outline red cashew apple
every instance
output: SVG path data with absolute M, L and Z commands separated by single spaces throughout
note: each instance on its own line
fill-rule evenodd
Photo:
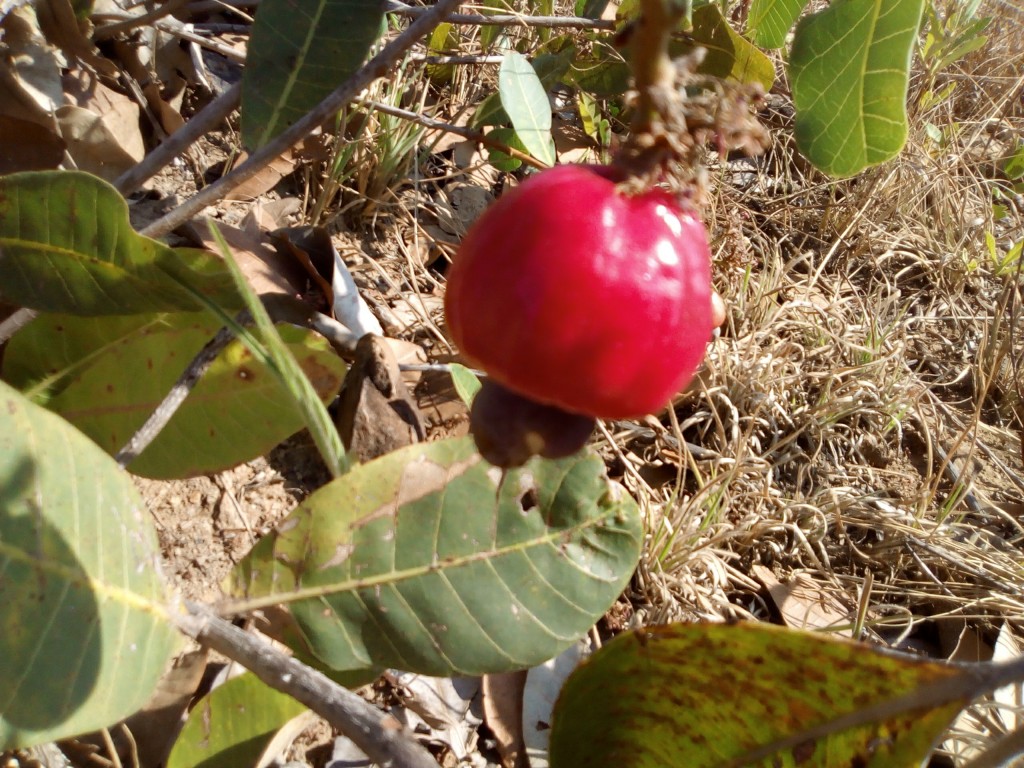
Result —
M 509 192 L 483 214 L 465 236 L 449 272 L 445 306 L 449 331 L 466 359 L 486 371 L 494 382 L 532 401 L 584 417 L 617 418 L 634 417 L 659 410 L 693 378 L 713 329 L 710 253 L 704 226 L 694 213 L 681 209 L 671 194 L 656 188 L 632 196 L 618 189 L 612 169 L 594 166 L 566 165 L 543 171 Z

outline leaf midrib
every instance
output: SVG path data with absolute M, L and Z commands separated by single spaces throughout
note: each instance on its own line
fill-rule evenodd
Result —
M 381 586 L 386 586 L 479 562 L 493 560 L 511 554 L 541 546 L 550 545 L 562 539 L 571 540 L 579 532 L 608 522 L 609 517 L 620 514 L 618 510 L 607 515 L 591 518 L 576 525 L 506 546 L 460 556 L 449 557 L 439 562 L 400 570 L 394 570 L 375 576 L 357 579 L 351 579 L 338 583 L 299 588 L 288 592 L 281 592 L 258 597 L 230 601 L 219 607 L 223 614 L 236 614 L 278 605 L 284 605 L 311 599 L 321 599 L 348 592 Z M 288 568 L 275 559 L 272 568 Z M 599 577 L 588 572 L 589 578 L 603 580 Z

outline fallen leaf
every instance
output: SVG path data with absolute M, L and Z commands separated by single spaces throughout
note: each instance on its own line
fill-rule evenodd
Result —
M 571 646 L 556 658 L 529 670 L 523 693 L 523 737 L 526 747 L 530 768 L 548 768 L 548 746 L 554 706 L 565 681 L 576 668 L 589 654 L 589 640 L 581 640 Z
M 92 75 L 78 68 L 63 77 L 66 104 L 55 111 L 61 134 L 67 144 L 68 151 L 78 168 L 111 181 L 141 161 L 145 154 L 145 148 L 139 124 L 140 108 L 132 99 L 106 86 Z
M 0 114 L 0 175 L 23 171 L 55 169 L 62 161 L 65 148 L 65 142 L 54 133 L 33 122 Z
M 258 171 L 250 178 L 229 192 L 226 199 L 238 201 L 251 201 L 274 188 L 281 180 L 295 169 L 296 162 L 293 157 L 292 150 L 288 149 Z M 236 168 L 248 159 L 248 153 L 242 152 L 236 159 L 231 169 Z
M 79 60 L 87 65 L 93 71 L 108 77 L 116 78 L 118 74 L 117 65 L 100 55 L 96 47 L 83 31 L 82 24 L 88 22 L 79 22 L 69 0 L 37 0 L 36 9 L 40 26 L 47 40 L 58 47 L 72 60 Z
M 56 132 L 56 123 L 52 113 L 63 103 L 63 88 L 61 80 L 61 69 L 64 63 L 58 52 L 42 37 L 33 6 L 24 6 L 16 9 L 3 18 L 2 29 L 5 48 L 5 69 L 8 76 L 0 78 L 0 114 L 39 124 Z
M 293 297 L 304 294 L 308 277 L 304 269 L 293 260 L 283 255 L 270 245 L 271 237 L 263 234 L 257 229 L 254 220 L 249 220 L 250 226 L 241 229 L 218 223 L 218 228 L 240 268 L 255 292 L 258 296 L 283 295 Z M 189 230 L 209 250 L 216 252 L 217 246 L 207 226 L 200 224 Z
M 852 637 L 852 621 L 851 612 L 806 573 L 797 572 L 785 583 L 779 581 L 768 568 L 754 564 L 752 573 L 765 587 L 786 625 L 795 629 L 827 629 L 841 636 Z
M 523 696 L 527 675 L 526 670 L 516 672 L 485 675 L 482 679 L 482 699 L 485 721 L 495 737 L 504 768 L 527 768 L 526 746 L 523 736 L 523 723 L 522 718 Z
M 473 710 L 472 705 L 479 695 L 481 682 L 476 678 L 440 678 L 405 672 L 393 672 L 389 676 L 400 692 L 402 704 L 391 711 L 400 722 L 416 732 L 429 731 L 429 740 L 446 745 L 461 765 L 476 750 L 477 732 L 481 719 Z

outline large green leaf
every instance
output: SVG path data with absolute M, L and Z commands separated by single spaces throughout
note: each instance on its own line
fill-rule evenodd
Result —
M 789 73 L 796 111 L 795 137 L 801 151 L 818 169 L 837 177 L 850 176 L 893 157 L 902 149 L 907 135 L 906 96 L 913 45 L 921 19 L 924 0 L 835 0 L 828 8 L 801 19 L 796 30 L 790 58 Z
M 381 33 L 384 8 L 383 0 L 262 0 L 250 37 L 242 85 L 241 124 L 243 142 L 250 151 L 260 148 L 301 118 L 361 66 L 371 47 Z
M 757 749 L 912 692 L 924 685 L 961 674 L 955 667 L 890 653 L 858 643 L 761 624 L 716 625 L 652 627 L 621 635 L 581 665 L 568 679 L 557 701 L 550 738 L 550 764 L 555 768 L 589 768 L 598 764 L 626 768 L 660 768 L 665 765 L 710 768 L 741 765 L 816 768 L 910 768 L 920 765 L 943 730 L 966 701 L 879 715 L 866 724 L 797 739 L 795 744 L 748 762 L 740 759 Z
M 757 45 L 768 48 L 779 48 L 783 46 L 789 31 L 799 16 L 808 0 L 752 0 L 748 15 L 746 29 L 752 40 Z
M 145 421 L 201 348 L 220 329 L 220 321 L 208 313 L 180 313 L 164 315 L 99 318 L 42 315 L 12 338 L 4 358 L 4 378 L 34 395 L 111 453 L 116 453 Z M 137 474 L 158 478 L 181 477 L 218 471 L 260 455 L 304 426 L 303 418 L 279 380 L 236 339 L 220 354 L 155 441 L 128 467 Z M 285 325 L 279 329 L 321 397 L 330 399 L 338 392 L 346 368 L 324 339 L 311 331 Z
M 601 41 L 595 40 L 586 53 L 580 56 L 572 65 L 571 74 L 572 81 L 578 88 L 599 98 L 612 98 L 623 95 L 630 87 L 631 75 L 629 66 L 623 58 L 626 52 L 620 51 Z
M 0 381 L 0 750 L 41 743 L 110 725 L 144 705 L 177 646 L 177 634 L 165 616 L 167 597 L 160 570 L 159 550 L 149 517 L 129 477 L 102 451 L 58 416 L 30 403 L 17 392 Z
M 311 649 L 328 665 L 341 669 L 381 666 L 439 675 L 476 674 L 529 667 L 556 655 L 584 633 L 619 595 L 633 571 L 641 551 L 642 527 L 638 507 L 620 488 L 608 482 L 600 458 L 579 456 L 557 462 L 534 460 L 519 470 L 503 472 L 483 461 L 468 438 L 412 446 L 360 466 L 311 495 L 273 533 L 262 540 L 234 574 L 232 592 L 240 598 L 234 610 L 287 602 Z
M 772 87 L 775 75 L 774 66 L 769 58 L 748 41 L 732 29 L 716 4 L 708 4 L 693 11 L 691 36 L 694 43 L 705 48 L 707 54 L 696 71 L 721 78 L 731 78 L 740 83 L 759 83 L 767 92 Z M 676 46 L 672 46 L 673 54 L 677 55 Z
M 499 93 L 502 106 L 509 117 L 517 135 L 533 157 L 552 166 L 556 160 L 554 143 L 551 135 L 552 115 L 547 93 L 537 73 L 525 57 L 513 50 L 505 54 L 499 70 Z
M 227 307 L 240 308 L 240 301 L 222 262 L 210 253 L 188 249 L 173 249 L 136 233 L 129 225 L 127 203 L 113 187 L 91 174 L 68 171 L 15 173 L 0 178 L 0 299 L 37 310 L 89 315 L 103 315 L 199 309 L 192 289 Z
M 576 46 L 569 44 L 557 53 L 545 53 L 537 56 L 530 63 L 545 92 L 553 88 L 568 74 L 576 56 Z M 492 126 L 505 126 L 511 122 L 509 116 L 502 105 L 502 95 L 499 91 L 491 94 L 481 101 L 475 112 L 471 121 L 471 127 Z
M 167 768 L 214 768 L 218 766 L 254 766 L 274 733 L 291 720 L 306 710 L 305 706 L 287 695 L 270 688 L 253 675 L 248 673 L 232 679 L 213 690 L 192 709 L 168 759 Z

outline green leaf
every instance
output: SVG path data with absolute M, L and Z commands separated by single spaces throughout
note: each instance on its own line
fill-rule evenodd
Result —
M 42 315 L 13 337 L 4 358 L 4 377 L 18 386 L 29 389 L 111 454 L 116 453 L 148 418 L 192 359 L 221 327 L 221 321 L 207 312 L 101 318 L 79 318 L 63 315 Z M 222 352 L 154 442 L 129 466 L 132 472 L 155 478 L 185 477 L 217 471 L 259 456 L 302 427 L 304 419 L 277 378 L 236 339 Z M 345 366 L 321 336 L 290 325 L 280 330 L 325 399 L 335 396 L 344 377 Z
M 502 106 L 500 93 L 496 92 L 489 95 L 482 100 L 478 106 L 470 122 L 471 127 L 476 128 L 487 126 L 495 126 L 507 124 L 509 119 L 507 114 Z
M 498 171 L 509 172 L 516 170 L 522 166 L 522 160 L 492 146 L 487 146 L 488 160 Z M 525 153 L 529 152 L 513 128 L 502 127 L 493 129 L 487 134 L 490 138 L 507 146 Z
M 1014 181 L 1024 178 L 1024 142 L 1020 142 L 1011 155 L 1002 164 L 1002 169 L 1007 178 Z
M 241 124 L 243 143 L 251 151 L 263 146 L 302 117 L 361 66 L 371 47 L 381 33 L 384 10 L 383 0 L 265 0 L 261 3 L 250 37 L 242 83 Z
M 804 18 L 798 23 L 790 59 L 789 72 L 796 110 L 795 134 L 800 151 L 819 169 L 836 177 L 850 176 L 893 157 L 903 148 L 907 133 L 906 96 L 913 45 L 921 19 L 924 0 L 835 0 L 828 8 Z
M 463 365 L 453 362 L 450 366 L 450 374 L 456 391 L 467 407 L 471 407 L 474 398 L 481 388 L 481 383 L 479 379 L 473 371 Z
M 758 83 L 768 92 L 774 82 L 774 66 L 769 58 L 743 37 L 736 33 L 724 18 L 718 6 L 713 4 L 700 7 L 693 12 L 691 36 L 694 43 L 707 49 L 706 56 L 697 69 L 699 73 L 721 78 L 731 78 L 741 83 Z M 676 46 L 672 46 L 672 54 L 676 55 Z
M 479 36 L 480 44 L 481 48 L 484 52 L 488 52 L 502 35 L 504 31 L 504 25 L 485 25 L 480 27 Z M 509 13 L 509 6 L 506 0 L 485 0 L 479 7 L 481 14 L 486 16 L 491 15 Z
M 640 554 L 642 526 L 638 508 L 626 493 L 606 479 L 602 460 L 593 456 L 554 461 L 533 460 L 520 470 L 503 472 L 483 461 L 468 438 L 410 446 L 358 467 L 309 496 L 273 533 L 263 538 L 235 572 L 231 590 L 241 599 L 232 609 L 245 610 L 286 602 L 315 654 L 333 668 L 394 667 L 431 675 L 476 674 L 529 667 L 556 655 L 589 629 L 617 597 L 630 578 Z
M 214 768 L 218 766 L 251 766 L 255 764 L 274 734 L 289 721 L 306 711 L 306 707 L 292 698 L 269 687 L 249 672 L 230 680 L 215 689 L 193 708 L 176 742 L 167 762 L 167 768 Z
M 576 56 L 576 48 L 570 45 L 558 53 L 550 53 L 538 55 L 531 64 L 545 91 L 551 89 L 567 75 Z M 471 120 L 471 127 L 496 126 L 507 126 L 511 121 L 502 104 L 500 91 L 491 94 L 481 101 Z
M 502 105 L 519 137 L 532 156 L 549 165 L 553 165 L 556 159 L 551 130 L 552 118 L 550 104 L 544 87 L 536 72 L 524 56 L 511 50 L 504 56 L 499 71 L 499 92 Z
M 986 35 L 977 35 L 972 37 L 968 37 L 959 42 L 940 58 L 934 67 L 934 72 L 939 72 L 945 69 L 953 63 L 963 58 L 972 52 L 981 48 L 987 43 L 988 39 Z M 988 19 L 980 20 L 987 23 Z
M 259 339 L 254 338 L 245 328 L 236 330 L 248 350 L 259 358 L 271 371 L 290 402 L 298 411 L 331 475 L 336 477 L 348 469 L 348 460 L 339 434 L 322 400 L 333 399 L 337 387 L 326 396 L 322 386 L 324 369 L 308 365 L 310 359 L 303 356 L 301 364 L 287 347 L 283 337 L 276 328 L 268 313 L 234 260 L 227 244 L 215 223 L 211 219 L 209 228 L 219 248 L 237 289 L 258 331 Z M 208 308 L 220 315 L 228 328 L 234 321 L 213 304 Z
M 0 751 L 42 743 L 110 725 L 144 706 L 176 648 L 178 635 L 168 621 L 158 544 L 147 512 L 128 475 L 90 441 L 57 416 L 27 401 L 8 385 L 0 382 L 0 635 Z
M 430 37 L 428 48 L 428 55 L 437 56 L 451 55 L 458 52 L 460 43 L 459 29 L 450 23 L 440 23 L 434 30 Z M 449 64 L 426 66 L 427 72 L 431 79 L 439 83 L 450 82 L 454 74 L 454 65 Z
M 788 33 L 806 4 L 807 0 L 752 0 L 747 20 L 746 30 L 752 41 L 759 46 L 769 48 L 781 48 L 784 44 Z
M 210 253 L 189 249 L 173 249 L 136 233 L 129 224 L 127 203 L 113 187 L 90 174 L 72 171 L 14 173 L 0 178 L 0 299 L 36 310 L 87 315 L 110 315 L 198 309 L 194 290 L 229 308 L 242 306 L 222 262 Z
M 675 625 L 642 629 L 621 635 L 603 647 L 569 677 L 556 703 L 550 740 L 550 764 L 555 768 L 570 768 L 612 765 L 622 768 L 659 768 L 672 765 L 693 768 L 724 768 L 743 765 L 813 768 L 911 768 L 921 765 L 935 742 L 966 701 L 880 715 L 865 725 L 853 725 L 827 735 L 808 736 L 753 760 L 741 759 L 750 752 L 917 690 L 921 686 L 963 674 L 952 666 L 886 652 L 870 646 L 763 624 Z
M 600 98 L 611 98 L 622 95 L 628 90 L 631 76 L 628 64 L 624 61 L 620 52 L 605 44 L 595 43 L 589 55 L 573 63 L 571 74 L 572 80 L 578 88 Z

